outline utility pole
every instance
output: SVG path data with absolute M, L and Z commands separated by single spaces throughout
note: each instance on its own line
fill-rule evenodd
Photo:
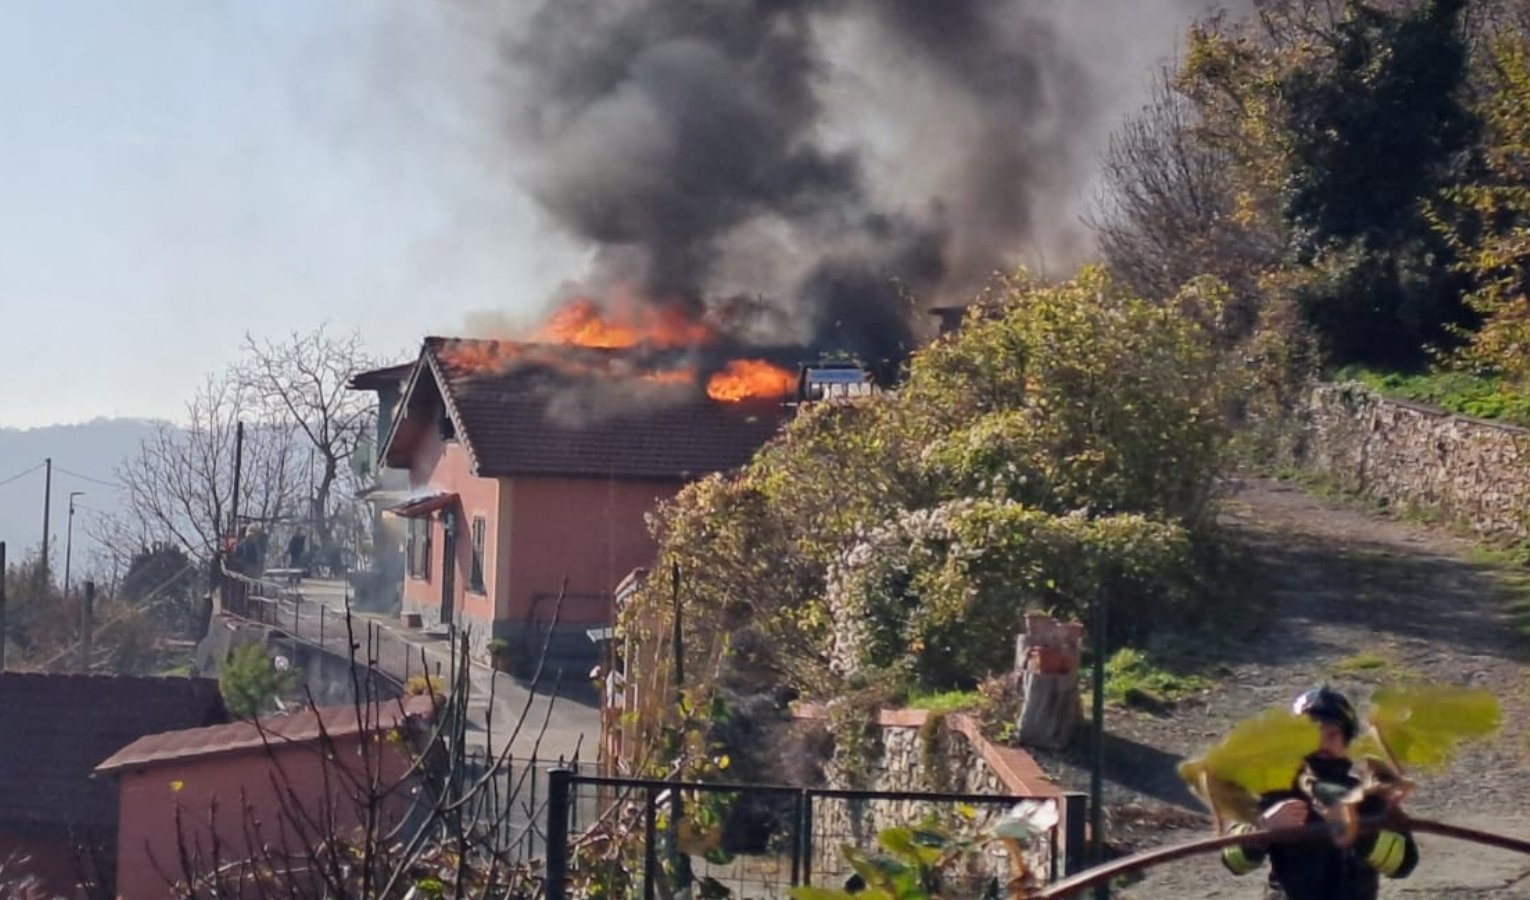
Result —
M 41 547 L 41 561 L 40 578 L 42 582 L 41 587 L 45 587 L 50 580 L 49 557 L 49 544 L 51 501 L 51 485 L 52 459 L 48 457 L 45 461 L 45 492 L 43 510 L 43 533 Z
M 1099 866 L 1105 862 L 1105 823 L 1103 803 L 1104 739 L 1104 684 L 1105 674 L 1107 601 L 1105 595 L 1107 588 L 1103 585 L 1096 590 L 1091 626 L 1093 630 L 1093 756 L 1090 777 L 1091 866 Z M 1108 881 L 1096 886 L 1094 893 L 1095 900 L 1108 900 L 1111 891 Z
M 68 521 L 66 543 L 66 555 L 64 585 L 64 596 L 69 597 L 71 582 L 72 542 L 72 528 L 75 512 L 75 497 L 84 495 L 84 491 L 70 491 L 68 498 Z
M 95 585 L 93 581 L 87 580 L 84 586 L 84 597 L 81 612 L 81 634 L 80 638 L 81 656 L 81 671 L 89 674 L 93 647 L 93 619 L 95 592 Z
M 0 540 L 0 672 L 4 671 L 5 665 L 6 617 L 6 582 L 5 575 L 7 571 L 6 556 L 6 543 Z
M 236 425 L 234 470 L 233 477 L 233 492 L 231 502 L 230 525 L 229 523 L 230 535 L 237 537 L 239 529 L 238 511 L 241 488 L 243 448 L 244 442 L 244 424 L 240 420 Z

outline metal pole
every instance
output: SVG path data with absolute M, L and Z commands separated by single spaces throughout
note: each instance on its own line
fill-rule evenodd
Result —
M 6 545 L 5 541 L 0 541 L 0 673 L 5 670 L 6 617 L 6 575 L 7 571 L 6 556 Z
M 72 539 L 72 526 L 75 513 L 75 498 L 84 494 L 84 491 L 71 491 L 68 498 L 68 522 L 66 534 L 66 556 L 64 586 L 64 595 L 69 597 L 71 585 Z
M 566 769 L 558 768 L 550 771 L 548 781 L 547 832 L 547 844 L 545 852 L 546 879 L 544 894 L 546 900 L 565 900 L 568 863 L 568 841 L 570 797 L 573 773 Z
M 244 436 L 244 425 L 241 420 L 236 423 L 234 468 L 233 477 L 233 491 L 230 506 L 230 533 L 237 541 L 239 524 L 239 503 L 241 490 Z
M 1104 684 L 1105 674 L 1107 601 L 1103 587 L 1096 591 L 1092 620 L 1093 635 L 1093 758 L 1090 776 L 1091 863 L 1100 866 L 1105 860 L 1105 846 L 1103 796 L 1104 745 Z M 1095 887 L 1094 897 L 1098 900 L 1107 900 L 1111 894 L 1108 882 Z
M 84 597 L 81 616 L 81 670 L 86 673 L 90 671 L 93 646 L 93 611 L 95 595 L 95 585 L 93 581 L 86 580 L 85 585 Z
M 43 534 L 41 546 L 41 561 L 40 578 L 43 586 L 50 582 L 49 557 L 49 542 L 51 503 L 51 484 L 52 462 L 51 458 L 46 458 L 45 463 L 46 472 L 45 479 L 45 491 L 43 511 Z

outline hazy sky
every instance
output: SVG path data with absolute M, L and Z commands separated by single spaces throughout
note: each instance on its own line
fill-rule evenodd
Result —
M 9 0 L 0 32 L 0 395 L 0 426 L 30 426 L 108 416 L 175 416 L 197 380 L 233 357 L 246 330 L 272 336 L 321 324 L 361 331 L 379 353 L 411 350 L 423 334 L 459 331 L 468 312 L 534 307 L 580 261 L 550 240 L 494 153 L 484 64 L 449 36 L 436 3 L 418 0 Z

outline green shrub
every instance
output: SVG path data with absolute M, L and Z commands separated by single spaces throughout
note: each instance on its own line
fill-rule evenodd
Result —
M 230 713 L 241 718 L 251 718 L 271 711 L 280 697 L 295 690 L 298 684 L 298 674 L 295 670 L 278 668 L 264 643 L 252 643 L 233 648 L 220 670 L 219 685 L 226 706 Z
M 1009 501 L 963 500 L 907 515 L 853 548 L 831 573 L 827 597 L 835 624 L 834 655 L 841 666 L 887 671 L 905 683 L 941 688 L 967 685 L 1012 665 L 1015 638 L 1026 610 L 1041 610 L 1067 618 L 1087 618 L 1089 601 L 1105 583 L 1134 601 L 1112 613 L 1113 632 L 1121 639 L 1145 636 L 1154 624 L 1186 618 L 1191 560 L 1187 535 L 1181 528 L 1132 515 L 1089 518 L 1083 515 L 1055 516 Z

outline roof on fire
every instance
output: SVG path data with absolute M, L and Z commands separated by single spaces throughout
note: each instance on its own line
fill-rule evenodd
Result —
M 685 480 L 741 466 L 778 431 L 788 412 L 776 401 L 725 403 L 675 391 L 663 397 L 663 387 L 615 380 L 599 372 L 605 362 L 621 362 L 622 353 L 549 345 L 516 345 L 493 341 L 428 337 L 405 392 L 412 397 L 424 379 L 435 383 L 479 477 L 504 477 L 532 475 L 664 480 Z M 524 364 L 506 358 L 528 348 L 536 350 L 534 363 Z M 384 451 L 392 458 L 398 431 L 397 423 Z

